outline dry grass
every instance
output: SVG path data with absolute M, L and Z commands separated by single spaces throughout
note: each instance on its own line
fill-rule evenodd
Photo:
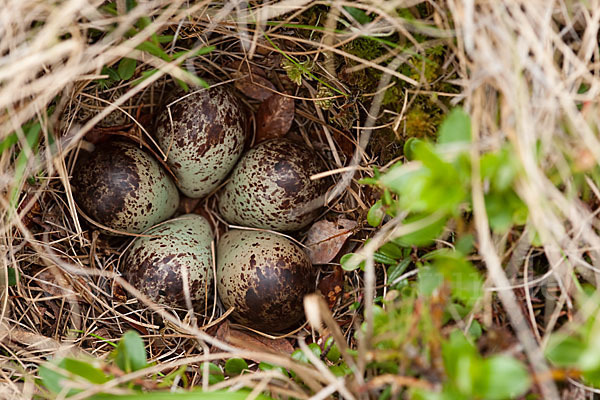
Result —
M 308 80 L 292 94 L 296 97 L 298 135 L 326 155 L 337 183 L 325 201 L 334 210 L 355 219 L 363 218 L 372 199 L 356 181 L 380 160 L 367 151 L 372 133 L 382 125 L 403 126 L 409 100 L 430 90 L 426 82 L 397 72 L 408 56 L 394 51 L 371 62 L 347 53 L 342 45 L 361 35 L 397 30 L 418 53 L 431 44 L 444 43 L 451 48 L 441 80 L 453 76 L 462 93 L 451 98 L 471 112 L 476 140 L 471 159 L 477 160 L 481 151 L 511 143 L 524 170 L 518 181 L 518 193 L 530 208 L 530 227 L 540 235 L 549 271 L 538 280 L 523 271 L 529 247 L 507 245 L 507 238 L 490 235 L 478 173 L 473 174 L 474 215 L 482 264 L 488 269 L 487 289 L 496 293 L 534 371 L 542 377 L 549 370 L 541 354 L 550 333 L 558 329 L 558 319 L 564 311 L 573 319 L 586 320 L 586 315 L 573 307 L 573 270 L 597 286 L 600 240 L 596 215 L 600 192 L 591 179 L 585 181 L 597 199 L 585 202 L 578 197 L 570 165 L 576 162 L 583 172 L 600 161 L 598 95 L 600 90 L 598 32 L 600 25 L 600 1 L 577 2 L 569 0 L 481 2 L 450 0 L 446 3 L 420 0 L 347 2 L 335 1 L 324 25 L 330 31 L 317 39 L 292 34 L 288 27 L 268 25 L 267 21 L 291 22 L 319 2 L 296 0 L 282 0 L 263 5 L 208 0 L 195 3 L 159 0 L 143 2 L 130 13 L 115 17 L 96 11 L 102 2 L 77 1 L 7 0 L 0 10 L 0 142 L 16 131 L 17 145 L 0 154 L 0 196 L 2 282 L 8 282 L 9 268 L 20 272 L 19 284 L 3 288 L 0 318 L 0 398 L 29 398 L 36 390 L 32 379 L 39 364 L 55 354 L 77 351 L 104 358 L 113 348 L 90 333 L 115 341 L 130 327 L 143 332 L 156 373 L 189 364 L 194 385 L 208 388 L 208 381 L 201 378 L 200 361 L 241 357 L 273 363 L 294 371 L 310 384 L 307 389 L 274 372 L 259 372 L 223 382 L 217 388 L 250 386 L 301 397 L 327 398 L 336 393 L 346 399 L 369 398 L 363 387 L 371 337 L 377 277 L 372 253 L 387 239 L 415 229 L 394 218 L 375 233 L 364 231 L 374 239 L 361 250 L 367 259 L 365 274 L 345 277 L 357 296 L 364 294 L 366 332 L 358 338 L 359 355 L 356 364 L 342 347 L 344 357 L 357 371 L 353 382 L 336 379 L 318 358 L 310 367 L 268 352 L 247 352 L 214 338 L 215 328 L 226 310 L 211 302 L 196 319 L 158 307 L 119 277 L 118 263 L 125 241 L 98 235 L 76 209 L 68 180 L 83 139 L 110 115 L 117 116 L 119 129 L 148 142 L 147 119 L 170 86 L 169 74 L 183 80 L 189 79 L 178 66 L 134 49 L 155 32 L 179 32 L 181 39 L 166 46 L 170 50 L 216 44 L 218 51 L 185 61 L 184 67 L 219 83 L 235 79 L 228 62 L 241 59 L 266 69 L 268 43 L 263 39 L 263 31 L 279 43 L 289 43 L 289 54 L 314 59 L 318 76 L 328 77 L 337 90 L 347 94 L 347 87 L 334 76 L 333 54 L 354 60 L 353 72 L 365 68 L 381 72 L 378 88 L 354 106 L 362 117 L 349 131 L 356 146 L 354 154 L 345 154 L 336 140 L 335 130 L 314 103 L 317 83 Z M 135 87 L 127 83 L 105 92 L 95 84 L 104 65 L 110 66 L 126 55 L 160 71 Z M 331 312 L 318 297 L 308 297 L 305 304 L 310 323 L 334 336 L 338 344 L 353 343 L 354 325 L 342 332 L 335 318 L 360 318 L 341 302 Z M 512 289 L 545 284 L 549 278 L 559 283 L 560 294 L 551 314 L 539 325 L 531 307 L 521 307 Z M 392 76 L 410 84 L 405 105 L 390 117 L 381 107 Z M 336 18 L 345 12 L 342 6 L 359 7 L 378 16 L 371 24 L 352 26 L 335 34 Z M 425 3 L 434 11 L 423 25 L 407 24 L 393 10 Z M 36 157 L 21 127 L 30 120 L 40 121 L 42 130 Z M 148 373 L 130 373 L 102 385 L 90 387 L 75 397 L 81 399 Z M 152 16 L 153 23 L 131 38 L 125 34 L 141 16 Z M 560 398 L 552 380 L 539 381 L 544 398 Z M 219 225 L 211 196 L 200 207 Z M 292 335 L 304 347 L 304 336 L 315 338 L 319 334 L 306 328 Z M 491 322 L 491 295 L 481 309 L 485 321 Z M 516 273 L 508 277 L 502 265 L 509 258 Z M 413 38 L 416 33 L 432 38 L 427 46 Z M 97 41 L 89 40 L 91 30 L 103 33 Z M 339 96 L 332 96 L 339 107 L 345 102 Z M 555 175 L 562 177 L 562 186 L 551 180 Z

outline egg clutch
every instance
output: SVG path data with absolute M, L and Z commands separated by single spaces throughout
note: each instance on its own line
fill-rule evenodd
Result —
M 326 170 L 325 164 L 314 152 L 303 144 L 282 137 L 262 142 L 245 152 L 247 114 L 240 101 L 224 85 L 189 93 L 176 93 L 157 116 L 154 137 L 176 181 L 154 157 L 138 144 L 120 139 L 97 145 L 93 152 L 80 154 L 71 181 L 73 195 L 81 210 L 109 234 L 144 233 L 134 239 L 122 258 L 121 270 L 127 281 L 157 303 L 175 307 L 185 307 L 187 297 L 200 309 L 214 286 L 213 255 L 211 249 L 214 233 L 210 223 L 199 214 L 187 214 L 173 218 L 180 201 L 179 191 L 188 197 L 201 198 L 213 192 L 229 178 L 217 195 L 219 213 L 229 223 L 246 227 L 289 232 L 303 229 L 321 213 L 315 206 L 328 188 L 328 180 L 311 180 L 310 176 Z M 244 325 L 265 331 L 278 332 L 294 327 L 303 317 L 302 298 L 315 289 L 315 272 L 307 255 L 299 246 L 282 235 L 258 230 L 234 229 L 223 235 L 216 247 L 216 286 L 221 301 L 226 308 L 235 307 L 231 317 Z

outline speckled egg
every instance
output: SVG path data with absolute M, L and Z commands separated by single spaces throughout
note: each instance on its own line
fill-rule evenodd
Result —
M 303 297 L 315 290 L 315 274 L 309 258 L 304 251 L 288 239 L 282 236 L 267 232 L 240 230 L 231 230 L 220 239 L 217 252 L 217 288 L 221 300 L 225 308 L 236 307 L 232 314 L 233 318 L 242 324 L 252 328 L 270 332 L 280 332 L 297 325 L 303 316 Z
M 98 146 L 91 154 L 82 153 L 74 170 L 71 182 L 75 199 L 84 212 L 95 221 L 112 229 L 132 233 L 139 233 L 156 224 L 167 219 L 173 215 L 179 203 L 179 196 L 176 186 L 159 163 L 136 144 L 123 141 L 109 141 Z
M 291 231 L 303 228 L 318 216 L 320 208 L 319 198 L 324 195 L 329 185 L 329 180 L 323 179 L 310 181 L 310 176 L 324 171 L 326 167 L 317 154 L 303 145 L 288 139 L 279 138 L 263 142 L 245 154 L 232 172 L 230 180 L 223 189 L 219 201 L 219 211 L 229 223 L 257 228 Z
M 184 280 L 185 269 L 187 273 L 191 301 L 203 308 L 212 284 L 212 264 L 211 243 L 213 239 L 213 234 L 210 224 L 204 217 L 194 214 L 187 214 L 156 226 L 147 233 L 150 237 L 138 237 L 134 241 L 123 259 L 122 270 L 127 281 L 157 303 L 175 307 L 185 307 Z
M 178 186 L 182 193 L 191 198 L 197 198 L 207 195 L 218 186 L 234 166 L 243 151 L 245 139 L 246 115 L 239 100 L 222 85 L 208 89 L 201 89 L 189 94 L 181 93 L 172 100 L 158 116 L 155 135 L 158 145 L 167 156 L 167 162 L 177 179 Z

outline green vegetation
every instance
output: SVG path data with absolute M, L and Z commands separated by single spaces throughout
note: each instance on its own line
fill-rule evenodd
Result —
M 48 42 L 77 44 L 69 54 L 47 47 L 43 65 L 19 81 L 25 85 L 65 68 L 64 88 L 37 92 L 27 85 L 28 98 L 14 97 L 1 114 L 0 162 L 4 169 L 2 257 L 3 325 L 15 330 L 3 335 L 2 372 L 19 389 L 33 390 L 35 399 L 224 399 L 351 398 L 431 400 L 544 399 L 546 384 L 569 396 L 575 382 L 579 390 L 600 390 L 600 298 L 598 290 L 600 180 L 597 99 L 597 40 L 586 61 L 582 38 L 598 38 L 598 30 L 565 25 L 585 2 L 568 2 L 552 15 L 552 38 L 538 46 L 516 26 L 497 25 L 466 40 L 470 29 L 500 13 L 503 24 L 525 24 L 534 14 L 515 23 L 510 13 L 527 12 L 532 4 L 501 14 L 502 5 L 478 20 L 461 23 L 444 2 L 424 2 L 402 9 L 379 9 L 377 3 L 311 4 L 255 24 L 261 2 L 248 2 L 248 10 L 228 10 L 227 18 L 214 23 L 221 2 L 189 14 L 186 1 L 176 8 L 166 1 L 130 18 L 145 3 L 106 1 L 96 10 L 83 9 Z M 223 309 L 209 304 L 192 318 L 180 310 L 145 309 L 118 285 L 118 259 L 128 239 L 102 236 L 92 225 L 74 218 L 79 213 L 66 184 L 81 146 L 90 146 L 98 136 L 114 134 L 148 141 L 157 108 L 169 90 L 208 86 L 208 82 L 237 84 L 240 75 L 254 75 L 295 100 L 292 134 L 310 142 L 328 164 L 337 183 L 357 150 L 361 161 L 346 191 L 332 202 L 323 219 L 348 218 L 358 222 L 343 250 L 330 263 L 320 265 L 320 282 L 337 277 L 327 309 L 305 310 L 323 321 L 323 326 L 308 325 L 283 338 L 251 333 L 237 344 L 221 331 Z M 77 114 L 87 98 L 103 100 L 93 115 L 129 91 L 137 96 L 118 105 L 136 120 L 112 127 L 80 128 L 90 120 Z M 498 33 L 523 41 L 511 48 L 496 37 L 480 49 L 477 35 Z M 47 21 L 26 21 L 23 39 L 29 47 Z M 85 48 L 103 45 L 110 56 L 84 59 Z M 245 106 L 256 115 L 261 103 L 238 87 Z M 213 213 L 213 198 L 190 209 Z M 531 355 L 537 352 L 548 365 L 541 373 Z M 377 103 L 375 128 L 363 126 Z M 494 261 L 507 283 L 501 286 L 493 276 Z M 501 300 L 509 292 L 519 306 L 511 309 Z M 12 46 L 24 52 L 15 38 L 1 53 L 9 58 Z M 75 343 L 79 350 L 57 352 L 63 342 Z M 332 25 L 325 25 L 334 5 L 339 13 Z M 73 72 L 66 67 L 80 63 L 89 67 Z M 380 82 L 391 75 L 384 91 L 378 92 Z M 490 5 L 483 1 L 473 12 L 479 13 Z M 0 78 L 0 88 L 1 92 L 11 80 Z M 356 147 L 369 134 L 367 148 Z M 462 1 L 453 4 L 460 14 Z

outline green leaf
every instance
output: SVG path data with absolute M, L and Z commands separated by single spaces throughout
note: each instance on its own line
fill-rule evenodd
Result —
M 179 79 L 175 79 L 176 82 L 178 86 L 180 86 L 186 93 L 190 91 L 189 87 L 186 82 L 183 81 Z
M 208 363 L 202 363 L 200 367 L 201 367 L 199 372 L 204 373 L 204 365 L 208 364 L 209 375 L 208 380 L 209 384 L 212 385 L 221 382 L 225 379 L 224 374 L 220 367 L 212 362 L 208 362 Z
M 363 10 L 353 7 L 347 6 L 342 7 L 360 24 L 363 25 L 368 23 L 372 21 L 372 18 L 367 15 Z
M 337 377 L 344 377 L 350 374 L 351 372 L 351 370 L 348 374 L 348 371 L 342 367 L 337 365 L 333 365 L 329 367 L 329 370 Z
M 333 363 L 337 363 L 340 359 L 341 355 L 341 353 L 339 349 L 335 343 L 333 337 L 329 337 L 326 341 L 324 347 L 325 349 L 329 348 L 329 350 L 326 355 L 326 358 Z
M 183 384 L 183 387 L 188 387 L 189 381 L 186 374 L 187 366 L 183 365 L 178 368 L 172 371 L 165 376 L 163 376 L 161 382 L 157 384 L 157 387 L 162 388 L 168 388 L 172 387 L 176 380 L 180 379 Z
M 462 394 L 470 396 L 473 392 L 473 386 L 477 383 L 474 381 L 477 377 L 475 375 L 480 363 L 480 357 L 474 345 L 458 330 L 452 331 L 448 340 L 442 344 L 442 356 L 446 373 L 452 384 L 459 389 Z
M 300 349 L 297 349 L 292 353 L 291 358 L 297 361 L 303 362 L 308 364 L 309 362 L 307 357 L 305 353 Z
M 455 245 L 455 250 L 465 255 L 466 255 L 470 254 L 473 249 L 475 241 L 475 239 L 474 235 L 469 233 L 462 236 L 458 239 Z
M 38 372 L 44 386 L 51 391 L 55 393 L 59 393 L 63 391 L 64 386 L 64 381 L 73 380 L 79 377 L 96 384 L 102 384 L 113 378 L 106 376 L 102 370 L 92 365 L 92 361 L 86 361 L 69 358 L 64 358 L 57 362 L 53 361 L 40 366 Z M 68 392 L 68 396 L 74 394 L 81 390 L 72 389 Z M 69 374 L 64 374 L 54 369 L 51 365 L 53 365 Z
M 434 267 L 443 274 L 444 278 L 449 282 L 451 288 L 452 296 L 467 305 L 472 305 L 483 295 L 483 280 L 480 274 L 470 262 L 466 260 L 462 254 L 454 252 L 438 253 L 434 258 Z
M 480 338 L 483 332 L 480 324 L 477 320 L 473 320 L 468 330 L 469 335 L 474 339 L 476 340 Z
M 39 121 L 29 127 L 29 128 L 25 133 L 25 139 L 28 150 L 22 149 L 19 153 L 15 162 L 15 168 L 13 181 L 13 185 L 10 192 L 10 206 L 11 210 L 16 209 L 20 193 L 20 184 L 28 177 L 24 175 L 29 161 L 29 157 L 28 152 L 31 152 L 35 157 L 39 144 L 39 138 L 41 130 L 41 125 Z
M 447 398 L 443 393 L 433 392 L 435 391 L 430 391 L 423 389 L 417 388 L 412 391 L 410 398 L 412 400 L 454 400 L 449 398 Z M 457 399 L 464 400 L 459 398 Z
M 289 376 L 288 371 L 280 366 L 276 366 L 272 364 L 264 362 L 260 362 L 259 365 L 259 369 L 262 371 L 267 371 L 274 370 L 278 371 L 284 375 L 285 376 Z
M 442 144 L 455 143 L 471 143 L 471 121 L 469 116 L 462 108 L 458 107 L 450 111 L 450 112 L 440 126 L 438 134 L 438 143 Z
M 157 39 L 158 43 L 163 44 L 172 42 L 175 37 L 174 35 L 158 35 L 156 39 Z
M 344 270 L 349 271 L 353 271 L 359 268 L 363 269 L 365 265 L 365 261 L 360 261 L 360 257 L 354 257 L 356 253 L 349 253 L 341 257 L 340 262 L 341 265 Z
M 396 165 L 380 178 L 380 184 L 399 195 L 398 203 L 401 209 L 417 213 L 424 213 L 445 212 L 455 214 L 459 211 L 459 205 L 467 200 L 467 188 L 470 181 L 470 169 L 466 168 L 465 161 L 461 158 L 454 164 L 444 161 L 430 144 L 422 141 L 415 141 L 411 148 L 415 159 L 421 162 L 420 167 L 418 164 Z
M 225 366 L 225 372 L 230 376 L 240 375 L 243 371 L 248 369 L 248 365 L 244 359 L 238 358 L 231 358 L 226 361 Z
M 194 86 L 202 87 L 205 88 L 209 88 L 210 86 L 205 80 L 190 72 L 182 68 L 181 72 L 185 75 L 186 75 L 188 80 L 192 82 Z M 179 80 L 177 80 L 178 82 L 179 84 Z
M 137 332 L 133 331 L 127 331 L 122 337 L 114 351 L 114 356 L 117 366 L 123 371 L 128 373 L 142 369 L 147 366 L 147 360 L 144 342 Z
M 126 0 L 126 9 L 128 12 L 130 11 L 137 6 L 137 2 L 134 0 Z
M 393 240 L 392 242 L 399 246 L 408 247 L 414 246 L 421 247 L 431 246 L 437 238 L 441 235 L 447 222 L 447 218 L 441 218 L 426 226 L 408 234 L 399 237 Z M 404 220 L 405 225 L 423 220 L 429 216 L 413 215 Z
M 101 384 L 106 382 L 112 378 L 106 376 L 104 372 L 100 368 L 94 367 L 91 363 L 92 361 L 88 362 L 71 358 L 64 358 L 59 365 L 62 368 L 74 375 L 79 376 L 84 378 L 90 382 L 97 384 Z
M 511 357 L 502 355 L 494 355 L 482 361 L 475 387 L 475 393 L 482 398 L 493 400 L 498 400 L 518 398 L 527 392 L 531 385 L 531 379 L 527 370 L 523 364 L 517 360 Z
M 600 369 L 594 369 L 592 370 L 583 370 L 582 375 L 583 381 L 590 385 L 597 387 L 599 387 L 600 385 Z
M 137 79 L 132 82 L 132 85 L 135 86 L 141 83 L 159 71 L 158 69 L 152 69 L 150 70 L 146 70 L 141 72 L 141 77 Z
M 38 370 L 38 373 L 41 379 L 42 384 L 49 390 L 54 393 L 60 393 L 64 385 L 62 382 L 67 379 L 64 375 L 56 371 L 50 367 L 51 363 L 41 364 Z M 75 392 L 72 390 L 69 393 L 71 394 Z
M 506 207 L 507 205 L 503 196 L 492 194 L 485 196 L 485 206 L 491 228 L 496 232 L 502 233 L 507 232 L 512 225 L 513 218 L 512 217 L 512 211 Z
M 406 258 L 397 264 L 388 268 L 387 273 L 387 284 L 390 285 L 406 271 L 407 267 L 411 264 L 412 260 L 410 258 Z
M 152 21 L 149 17 L 145 16 L 144 16 L 140 18 L 135 25 L 140 31 L 151 25 Z
M 192 52 L 192 54 L 188 57 L 195 57 L 203 55 L 208 54 L 216 49 L 216 46 L 204 46 Z M 191 52 L 190 50 L 185 50 L 187 51 L 181 51 L 173 53 L 173 58 L 176 59 Z
M 584 326 L 583 333 L 586 339 L 586 348 L 578 361 L 578 367 L 587 372 L 596 371 L 595 374 L 598 375 L 598 382 L 600 382 L 600 337 L 599 326 L 597 322 L 595 323 L 589 322 L 595 320 L 595 318 L 590 318 Z
M 0 142 L 0 154 L 1 154 L 8 149 L 18 142 L 18 137 L 16 133 L 12 133 Z
M 394 259 L 397 260 L 404 258 L 404 253 L 402 248 L 391 242 L 387 242 L 389 243 L 386 243 L 378 249 L 378 252 L 389 257 Z
M 433 171 L 443 174 L 448 170 L 451 166 L 439 156 L 436 152 L 434 147 L 429 143 L 422 141 L 415 141 L 413 145 L 412 150 L 414 154 L 416 159 L 422 162 L 424 166 Z
M 435 290 L 441 286 L 444 280 L 444 276 L 436 269 L 429 265 L 426 265 L 418 269 L 418 279 L 419 293 L 425 296 L 431 296 Z
M 116 8 L 116 4 L 114 3 L 111 3 L 103 5 L 99 8 L 103 11 L 111 15 L 116 16 L 118 15 Z
M 9 267 L 8 269 L 7 267 L 8 282 L 8 286 L 15 286 L 17 285 L 18 277 L 18 273 L 16 269 L 14 268 Z
M 397 260 L 379 252 L 375 252 L 373 256 L 375 262 L 384 264 L 389 265 L 393 265 L 397 263 Z
M 112 68 L 104 66 L 101 71 L 101 74 L 106 75 L 108 75 L 108 79 L 112 81 L 116 81 L 120 80 L 120 77 L 117 71 L 116 71 Z
M 514 224 L 522 225 L 526 223 L 528 213 L 528 209 L 524 202 L 511 190 L 499 193 L 493 192 L 485 195 L 485 204 L 491 228 L 496 232 L 501 233 L 505 233 Z
M 505 145 L 499 152 L 487 153 L 481 156 L 480 163 L 481 175 L 483 179 L 488 179 L 492 190 L 498 192 L 502 192 L 511 188 L 515 178 L 517 176 L 519 167 L 513 151 L 511 147 Z
M 367 214 L 367 223 L 373 227 L 376 227 L 380 225 L 383 220 L 385 216 L 385 212 L 383 208 L 382 200 L 378 200 L 369 210 Z
M 363 178 L 359 179 L 358 183 L 364 185 L 375 185 L 379 182 L 378 181 L 376 178 L 372 177 L 366 177 L 368 178 Z
M 149 41 L 145 41 L 141 43 L 135 48 L 141 51 L 146 52 L 154 56 L 158 57 L 167 62 L 172 61 L 172 57 L 168 54 L 158 45 Z M 133 71 L 129 77 L 129 78 L 122 78 L 125 79 L 130 79 L 133 75 Z M 135 65 L 134 68 L 135 71 Z
M 322 351 L 319 345 L 315 343 L 310 343 L 308 346 L 309 350 L 312 352 L 315 357 L 320 358 L 322 354 Z
M 548 342 L 545 352 L 546 357 L 554 364 L 561 367 L 571 367 L 576 366 L 579 360 L 586 350 L 586 344 L 579 337 L 570 335 L 556 333 L 551 335 L 550 339 Z
M 410 161 L 414 160 L 414 150 L 417 143 L 421 142 L 423 141 L 417 138 L 412 137 L 405 141 L 403 148 L 403 152 L 405 157 L 408 161 Z
M 135 72 L 137 64 L 136 60 L 128 58 L 124 58 L 119 62 L 118 69 L 118 74 L 122 80 L 128 80 L 132 78 Z

